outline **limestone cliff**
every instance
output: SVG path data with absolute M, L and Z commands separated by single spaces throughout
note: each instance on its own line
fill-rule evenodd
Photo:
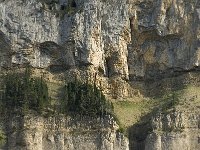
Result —
M 197 0 L 189 1 L 176 1 L 172 0 L 154 1 L 150 0 L 144 1 L 118 0 L 100 1 L 88 0 L 84 1 L 75 0 L 73 6 L 71 1 L 64 0 L 60 1 L 45 1 L 41 0 L 35 1 L 8 0 L 1 2 L 0 25 L 2 40 L 5 49 L 9 47 L 12 52 L 12 63 L 17 64 L 22 64 L 28 61 L 35 67 L 46 68 L 53 62 L 49 53 L 37 50 L 38 44 L 51 41 L 63 47 L 62 57 L 58 55 L 58 59 L 64 58 L 66 64 L 71 66 L 76 65 L 75 60 L 82 64 L 90 64 L 96 68 L 100 67 L 105 75 L 109 77 L 115 75 L 119 75 L 125 79 L 130 75 L 143 77 L 149 74 L 153 74 L 166 71 L 170 69 L 188 70 L 198 66 L 199 62 L 198 49 L 199 51 L 199 3 Z
M 170 150 L 168 149 L 174 150 L 178 148 L 178 149 L 187 150 L 189 149 L 194 150 L 198 150 L 200 141 L 199 138 L 199 112 L 193 113 L 195 112 L 182 112 L 177 111 L 167 114 L 160 114 L 155 117 L 153 121 L 153 125 L 154 131 L 147 137 L 145 145 L 145 150 Z
M 140 2 L 136 2 L 132 7 L 136 9 L 131 19 L 132 39 L 132 43 L 133 47 L 129 52 L 130 71 L 129 74 L 137 76 L 146 77 L 153 77 L 172 72 L 177 70 L 178 71 L 189 70 L 199 66 L 199 55 L 198 57 L 199 50 L 199 1 L 170 0 L 154 1 L 149 0 L 149 1 Z
M 97 119 L 86 117 L 80 117 L 76 116 L 76 118 L 62 116 L 58 115 L 45 118 L 34 114 L 32 114 L 25 116 L 20 116 L 14 115 L 7 118 L 6 129 L 8 133 L 9 131 L 7 144 L 4 149 L 15 150 L 23 150 L 27 149 L 32 150 L 64 150 L 68 149 L 73 150 L 95 150 L 99 149 L 106 150 L 128 150 L 128 140 L 124 135 L 117 131 L 118 126 L 112 117 L 108 116 L 106 118 L 102 119 L 99 118 Z
M 10 69 L 23 68 L 26 64 L 30 64 L 34 69 L 35 75 L 42 74 L 49 83 L 51 93 L 53 98 L 56 98 L 55 94 L 59 88 L 51 85 L 61 84 L 66 78 L 68 82 L 77 76 L 82 80 L 89 79 L 93 81 L 95 77 L 98 85 L 109 98 L 120 99 L 151 97 L 155 97 L 162 92 L 177 90 L 173 86 L 191 84 L 199 85 L 198 75 L 200 59 L 200 0 L 0 0 L 0 69 L 1 73 Z M 45 118 L 41 118 L 41 120 L 33 122 L 36 124 L 34 128 L 30 127 L 22 132 L 14 132 L 15 135 L 9 134 L 8 145 L 9 149 L 24 149 L 23 144 L 28 149 L 34 149 L 31 144 L 35 145 L 35 149 L 64 149 L 95 149 L 133 149 L 131 145 L 128 147 L 121 134 L 116 132 L 117 129 L 111 130 L 112 127 L 100 127 L 96 130 L 87 131 L 86 134 L 72 134 L 62 129 L 51 132 L 44 127 Z M 147 136 L 147 140 L 142 142 L 146 149 L 174 149 L 182 146 L 182 149 L 198 149 L 197 135 L 199 128 L 195 127 L 194 130 L 187 130 L 177 135 L 177 133 L 161 134 L 154 132 Z M 189 111 L 188 113 L 184 112 L 179 115 L 172 118 L 174 124 L 179 123 L 176 117 L 181 117 L 183 113 L 187 116 L 184 120 L 188 120 L 186 129 L 193 128 L 193 124 L 188 122 L 199 122 L 199 116 L 189 117 L 189 114 L 193 115 L 193 111 Z M 22 139 L 26 139 L 22 143 L 22 147 L 16 145 L 18 133 Z M 77 128 L 73 130 L 79 130 L 79 126 L 73 127 L 70 125 L 66 128 Z M 159 123 L 164 124 L 168 123 L 162 119 Z M 187 146 L 182 145 L 185 139 Z M 161 118 L 170 117 L 160 115 Z M 158 128 L 163 131 L 163 126 Z M 59 145 L 51 143 L 61 143 Z M 133 145 L 134 149 L 139 149 Z M 179 113 L 178 111 L 172 114 Z M 192 138 L 195 138 L 194 143 Z M 22 122 L 23 126 L 26 124 Z

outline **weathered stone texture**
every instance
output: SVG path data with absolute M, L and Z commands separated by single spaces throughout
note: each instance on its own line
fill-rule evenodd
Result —
M 54 70 L 59 71 L 66 75 L 70 80 L 76 75 L 83 79 L 97 77 L 97 84 L 103 88 L 104 93 L 115 98 L 122 98 L 134 96 L 134 91 L 128 81 L 151 79 L 168 77 L 176 72 L 182 72 L 194 70 L 198 70 L 200 62 L 200 0 L 58 0 L 0 0 L 0 70 L 14 66 L 21 66 L 30 63 L 34 68 L 44 70 L 53 76 L 58 78 L 58 74 L 54 75 Z M 47 149 L 72 149 L 97 149 L 97 145 L 101 145 L 101 149 L 113 149 L 117 150 L 116 145 L 121 143 L 116 138 L 117 134 L 112 131 L 107 131 L 105 135 L 101 132 L 90 133 L 87 136 L 66 134 L 62 131 L 49 133 L 38 126 L 33 129 L 22 132 L 18 135 L 11 135 L 9 146 L 18 149 L 20 144 L 26 145 L 27 149 L 41 149 L 48 147 Z M 147 142 L 148 149 L 174 149 L 179 146 L 182 149 L 197 149 L 197 129 L 195 126 L 193 135 L 193 129 L 188 133 L 184 132 L 180 134 L 172 133 L 162 135 L 155 133 L 149 135 Z M 17 137 L 28 137 L 23 141 L 17 141 Z M 188 128 L 192 128 L 192 124 L 188 124 Z M 159 121 L 162 125 L 165 121 Z
M 59 116 L 49 117 L 45 118 L 34 114 L 22 117 L 14 115 L 13 117 L 8 118 L 7 123 L 6 129 L 8 133 L 8 139 L 7 144 L 5 148 L 15 150 L 25 150 L 23 149 L 32 150 L 85 150 L 129 150 L 128 143 L 128 139 L 124 135 L 117 131 L 118 126 L 112 117 L 108 116 L 103 119 L 98 118 L 98 119 L 83 117 L 81 118 L 77 116 L 75 118 L 69 117 Z
M 199 133 L 200 135 L 199 128 L 199 124 L 200 116 L 198 112 L 194 113 L 195 112 L 183 112 L 175 111 L 177 112 L 173 112 L 166 114 L 160 114 L 156 115 L 153 119 L 153 133 L 149 135 L 148 136 L 146 140 L 145 146 L 145 150 L 174 150 L 178 149 L 185 150 L 198 150 L 200 141 L 199 140 Z

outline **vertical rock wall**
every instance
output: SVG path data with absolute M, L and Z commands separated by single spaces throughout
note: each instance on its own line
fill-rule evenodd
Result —
M 74 118 L 70 117 L 58 116 L 44 118 L 40 116 L 32 115 L 34 114 L 23 117 L 15 115 L 7 119 L 7 124 L 6 129 L 8 137 L 7 144 L 4 149 L 21 150 L 25 150 L 23 149 L 32 150 L 84 150 L 129 150 L 128 144 L 128 140 L 124 135 L 117 131 L 118 126 L 112 118 L 108 116 L 106 118 L 102 119 L 99 118 L 97 119 L 85 117 L 81 118 L 77 116 Z
M 153 122 L 153 126 L 154 130 L 152 134 L 148 135 L 145 145 L 145 150 L 173 150 L 177 149 L 188 150 L 198 150 L 200 142 L 199 137 L 200 132 L 199 131 L 199 122 L 200 118 L 199 113 L 187 112 L 177 112 L 179 111 L 167 114 L 161 114 L 154 117 Z

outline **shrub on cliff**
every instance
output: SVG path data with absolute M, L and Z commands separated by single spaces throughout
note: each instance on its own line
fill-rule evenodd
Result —
M 11 110 L 14 108 L 21 108 L 24 110 L 32 109 L 34 110 L 41 111 L 48 103 L 48 98 L 49 100 L 48 94 L 48 90 L 47 85 L 42 77 L 40 78 L 35 78 L 31 77 L 31 72 L 29 68 L 27 68 L 25 72 L 26 73 L 15 73 L 17 72 L 10 73 L 5 76 L 4 82 L 5 86 L 2 98 L 2 104 L 7 110 Z
M 51 106 L 49 99 L 48 90 L 47 85 L 42 77 L 38 78 L 31 76 L 31 72 L 29 68 L 27 68 L 24 73 L 20 73 L 16 72 L 9 73 L 5 76 L 4 81 L 5 86 L 3 91 L 3 95 L 1 101 L 1 105 L 8 111 L 17 109 L 21 109 L 24 113 L 30 109 L 34 110 L 38 112 L 42 112 L 47 106 Z M 57 110 L 57 107 L 51 107 L 53 111 L 58 112 L 69 114 L 74 114 L 85 115 L 94 117 L 99 116 L 104 116 L 105 114 L 112 113 L 113 109 L 113 104 L 106 100 L 104 95 L 101 90 L 97 88 L 96 83 L 92 85 L 87 82 L 83 83 L 75 79 L 75 81 L 69 83 L 64 86 L 64 97 L 63 97 L 59 107 L 62 110 Z
M 75 79 L 75 81 L 73 82 L 68 83 L 64 88 L 64 97 L 62 103 L 62 110 L 66 112 L 71 113 L 83 115 L 92 116 L 92 117 L 99 116 L 103 116 L 108 113 L 110 113 L 114 110 L 113 109 L 112 103 L 108 102 L 105 97 L 101 90 L 98 89 L 95 83 L 93 85 L 86 83 L 82 83 L 79 81 Z

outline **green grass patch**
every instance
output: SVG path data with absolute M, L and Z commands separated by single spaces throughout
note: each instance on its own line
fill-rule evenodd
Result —
M 158 104 L 159 103 L 155 100 L 146 100 L 144 99 L 139 102 L 127 101 L 114 102 L 113 104 L 114 106 L 114 112 L 116 115 L 120 123 L 119 122 L 120 126 L 121 129 L 127 131 L 125 130 L 134 124 L 140 121 L 141 117 L 151 112 L 155 106 L 156 107 Z
M 172 110 L 176 109 L 177 110 L 193 110 L 197 108 L 200 108 L 200 87 L 195 86 L 191 85 L 187 85 L 189 86 L 185 86 L 181 89 L 169 92 L 160 96 L 152 98 L 137 98 L 137 100 L 133 99 L 128 101 L 124 100 L 125 101 L 115 101 L 113 102 L 114 108 L 114 112 L 118 121 L 120 125 L 120 129 L 127 131 L 127 129 L 131 127 L 136 124 L 145 124 L 150 123 L 150 121 L 151 117 L 159 111 L 160 112 L 164 113 L 168 113 Z

